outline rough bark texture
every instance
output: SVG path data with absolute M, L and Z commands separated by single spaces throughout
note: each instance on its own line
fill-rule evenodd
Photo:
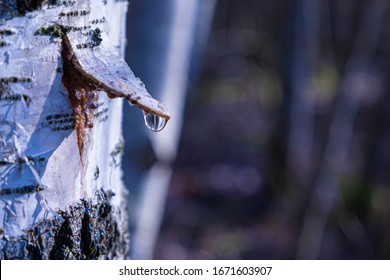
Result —
M 94 200 L 89 200 L 83 199 L 74 205 L 68 207 L 66 211 L 57 211 L 64 220 L 54 219 L 45 219 L 29 230 L 23 235 L 16 237 L 9 237 L 3 234 L 0 235 L 0 259 L 34 259 L 38 260 L 53 259 L 82 259 L 86 260 L 101 259 L 111 259 L 124 258 L 128 253 L 128 237 L 123 235 L 119 230 L 115 213 L 110 201 L 112 194 L 107 194 L 103 191 L 96 192 Z

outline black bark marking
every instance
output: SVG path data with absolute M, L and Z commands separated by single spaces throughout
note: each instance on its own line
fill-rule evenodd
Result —
M 0 19 L 10 19 L 14 17 L 23 16 L 30 12 L 41 9 L 45 6 L 48 8 L 58 7 L 62 6 L 67 7 L 73 6 L 76 2 L 76 1 L 52 0 L 4 0 L 0 2 Z
M 47 189 L 47 187 L 43 185 L 37 184 L 33 185 L 27 185 L 15 188 L 4 188 L 0 189 L 0 196 L 9 195 L 19 195 L 30 194 L 42 191 L 46 189 Z

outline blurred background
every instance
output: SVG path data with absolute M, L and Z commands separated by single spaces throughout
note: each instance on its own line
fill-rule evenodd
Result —
M 127 60 L 134 73 L 139 76 L 154 97 L 166 103 L 172 118 L 163 131 L 158 133 L 149 132 L 143 123 L 142 112 L 125 105 L 124 132 L 126 147 L 123 165 L 125 182 L 130 191 L 132 244 L 130 257 L 140 259 L 390 259 L 390 118 L 389 66 L 390 60 L 390 2 L 386 0 L 174 0 L 131 0 L 129 6 Z

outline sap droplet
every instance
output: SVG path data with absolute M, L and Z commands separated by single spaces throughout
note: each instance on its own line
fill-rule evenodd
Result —
M 161 131 L 165 126 L 167 122 L 168 121 L 164 118 L 157 115 L 152 114 L 147 112 L 144 112 L 144 117 L 146 126 L 152 131 L 155 132 Z

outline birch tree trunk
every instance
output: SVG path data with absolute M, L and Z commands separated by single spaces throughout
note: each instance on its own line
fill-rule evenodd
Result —
M 72 1 L 46 0 L 0 1 L 0 199 L 0 259 L 120 259 L 128 257 L 129 243 L 126 200 L 127 194 L 121 180 L 121 156 L 124 145 L 121 132 L 122 98 L 142 109 L 147 125 L 154 131 L 162 130 L 170 116 L 164 105 L 153 99 L 123 60 L 125 40 L 124 36 L 127 7 L 127 1 L 110 0 L 102 1 L 76 0 Z

